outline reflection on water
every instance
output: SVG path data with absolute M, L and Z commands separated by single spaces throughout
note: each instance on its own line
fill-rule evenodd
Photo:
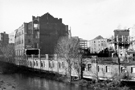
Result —
M 74 85 L 71 85 L 64 83 L 52 80 L 50 80 L 43 78 L 38 77 L 28 76 L 21 74 L 17 74 L 3 75 L 1 74 L 0 76 L 3 80 L 8 82 L 9 83 L 14 84 L 15 87 L 17 87 L 13 90 L 83 90 L 81 89 L 86 90 L 85 88 L 75 85 L 77 86 Z
M 3 90 L 88 90 L 84 88 L 76 85 L 71 85 L 64 83 L 52 80 L 50 80 L 46 78 L 42 78 L 32 75 L 32 73 L 26 74 L 27 73 L 23 74 L 25 73 L 20 73 L 22 71 L 18 71 L 20 72 L 12 74 L 11 73 L 5 74 L 0 73 L 0 90 L 1 90 L 1 82 L 5 82 L 4 83 L 3 87 L 5 87 L 7 88 Z M 11 66 L 10 68 L 8 64 L 0 62 L 0 71 L 5 72 L 6 70 L 6 72 L 10 70 L 12 70 L 13 67 Z M 14 68 L 16 68 L 15 66 Z

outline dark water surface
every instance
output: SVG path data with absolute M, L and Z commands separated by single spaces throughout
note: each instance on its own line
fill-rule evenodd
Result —
M 36 76 L 32 73 L 31 72 L 29 73 L 19 73 L 22 72 L 20 69 L 16 72 L 11 72 L 11 71 L 16 69 L 13 69 L 17 67 L 13 67 L 11 64 L 11 66 L 7 64 L 3 63 L 0 62 L 0 86 L 0 90 L 87 90 L 87 88 L 76 85 L 67 84 L 62 82 L 58 82 L 58 81 L 50 79 L 44 77 L 44 79 L 42 76 L 42 78 L 38 76 Z M 7 71 L 9 72 L 5 74 L 1 73 L 1 72 L 5 71 L 3 72 Z
M 15 73 L 17 74 L 11 74 L 7 75 L 7 74 L 5 75 L 1 74 L 0 77 L 0 82 L 4 82 L 4 87 L 5 85 L 6 90 L 87 90 L 85 87 L 81 87 L 77 85 L 71 85 L 64 83 L 53 80 L 49 80 L 44 78 L 34 77 L 27 76 L 25 75 L 19 74 Z

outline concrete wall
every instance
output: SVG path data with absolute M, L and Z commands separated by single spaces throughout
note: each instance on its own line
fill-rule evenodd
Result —
M 118 65 L 108 64 L 101 64 L 91 63 L 87 63 L 85 68 L 84 75 L 85 78 L 96 78 L 98 75 L 98 78 L 103 79 L 110 79 L 114 77 L 114 76 L 119 74 L 119 69 Z M 119 66 L 122 67 L 124 66 Z M 89 68 L 90 67 L 92 68 Z
M 46 58 L 40 58 L 42 59 L 36 58 L 28 58 L 27 62 L 27 66 L 31 68 L 34 68 L 38 70 L 47 71 L 55 73 L 60 73 L 58 74 L 66 75 L 67 74 L 67 70 L 68 66 L 66 61 L 65 60 L 61 58 L 62 59 L 56 59 L 56 58 L 52 60 L 50 60 Z M 76 76 L 77 78 L 78 74 L 76 70 L 76 68 L 75 70 L 73 66 L 72 65 L 71 74 L 72 76 Z M 19 65 L 20 65 L 18 61 L 16 64 Z
M 135 79 L 135 65 L 128 65 L 127 67 L 127 71 L 129 75 L 130 78 Z

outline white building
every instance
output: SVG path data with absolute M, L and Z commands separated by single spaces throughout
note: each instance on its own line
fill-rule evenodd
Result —
M 80 38 L 80 47 L 84 49 L 87 49 L 88 47 L 88 40 L 85 40 Z
M 131 50 L 135 51 L 135 36 L 131 36 L 130 39 L 130 43 L 129 50 Z
M 11 33 L 9 35 L 9 43 L 15 43 L 15 31 Z
M 98 35 L 100 36 L 98 36 L 92 40 L 89 41 L 90 52 L 93 53 L 98 53 L 108 47 L 108 43 L 107 39 L 102 37 L 103 36 Z

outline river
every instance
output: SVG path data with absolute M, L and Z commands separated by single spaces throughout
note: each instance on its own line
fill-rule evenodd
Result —
M 2 84 L 2 88 L 6 87 L 5 88 L 4 90 L 88 90 L 84 87 L 81 87 L 77 85 L 72 85 L 60 82 L 54 80 L 50 80 L 45 78 L 42 78 L 33 76 L 31 77 L 26 75 L 15 73 L 17 74 L 7 74 L 5 75 L 1 74 L 0 77 L 0 83 L 4 83 Z
M 0 73 L 0 90 L 87 90 L 87 88 L 76 85 L 73 85 L 65 83 L 50 79 L 36 76 L 31 73 L 25 73 L 16 72 L 12 73 L 8 73 L 4 74 Z M 3 71 L 3 67 L 4 69 L 5 71 L 5 65 L 7 68 L 7 64 L 4 64 L 0 62 L 0 71 Z M 8 69 L 14 68 L 12 67 L 8 67 Z

